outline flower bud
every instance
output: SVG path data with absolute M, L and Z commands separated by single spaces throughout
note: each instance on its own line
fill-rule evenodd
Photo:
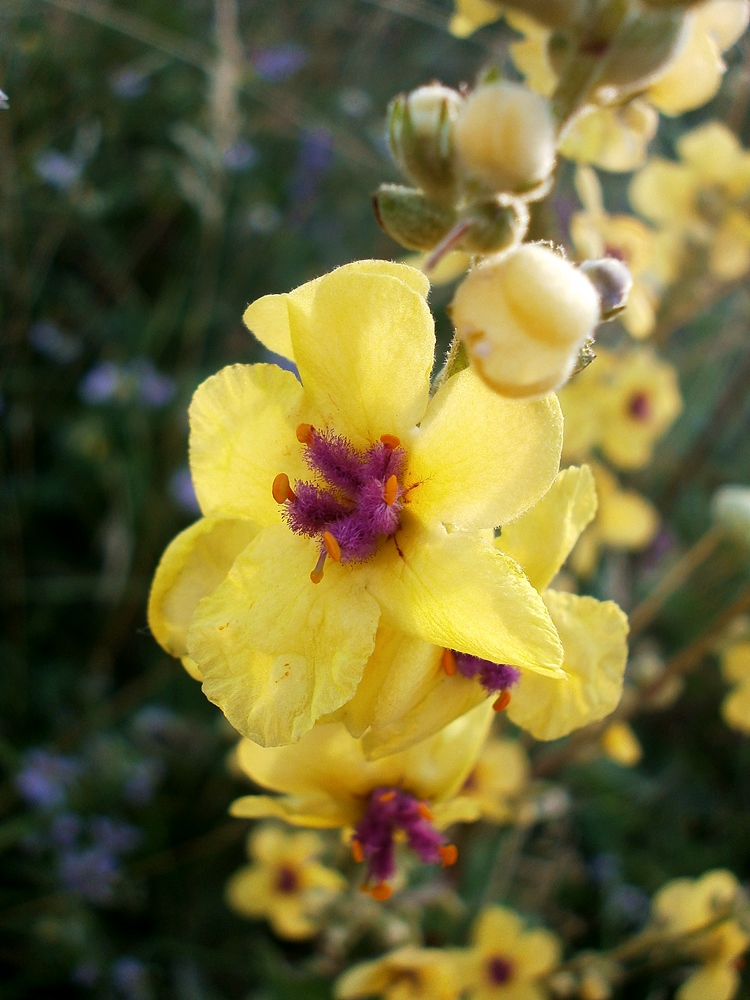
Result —
M 613 318 L 625 308 L 633 283 L 631 273 L 625 264 L 614 258 L 606 257 L 602 259 L 586 261 L 580 265 L 580 270 L 584 273 L 594 286 L 600 298 L 601 320 L 605 321 Z
M 419 88 L 407 95 L 400 95 L 389 105 L 388 120 L 388 140 L 393 157 L 405 175 L 430 196 L 440 201 L 451 200 L 455 192 L 456 178 L 454 159 L 454 127 L 463 99 L 457 91 L 436 83 Z
M 555 125 L 548 100 L 519 84 L 499 81 L 478 87 L 465 101 L 457 117 L 455 127 L 455 143 L 458 160 L 465 174 L 495 192 L 522 193 L 536 187 L 550 175 L 555 165 L 556 143 Z
M 716 524 L 724 529 L 737 540 L 750 547 L 750 487 L 738 485 L 725 485 L 717 490 L 712 499 L 711 508 L 713 519 Z
M 684 19 L 681 11 L 654 10 L 643 12 L 623 25 L 612 41 L 597 79 L 598 87 L 613 87 L 625 93 L 631 93 L 647 84 L 662 72 L 674 57 L 685 37 Z
M 414 250 L 431 250 L 444 238 L 455 222 L 455 214 L 451 209 L 441 207 L 430 200 L 422 191 L 397 185 L 383 184 L 373 196 L 373 201 L 376 218 L 382 229 L 404 247 Z
M 469 253 L 485 255 L 507 249 L 522 241 L 528 227 L 528 211 L 524 203 L 514 199 L 499 196 L 492 199 L 475 203 L 463 216 L 463 220 L 469 225 L 466 234 L 461 241 L 461 247 Z
M 600 316 L 599 294 L 587 277 L 555 251 L 541 244 L 523 244 L 514 250 L 489 258 L 473 270 L 457 288 L 452 305 L 452 320 L 478 373 L 495 391 L 507 396 L 525 398 L 543 395 L 563 384 L 569 376 L 578 358 L 579 349 L 592 335 Z

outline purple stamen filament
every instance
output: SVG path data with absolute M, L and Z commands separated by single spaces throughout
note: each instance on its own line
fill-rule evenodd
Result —
M 637 392 L 631 396 L 628 402 L 628 412 L 630 416 L 639 421 L 645 421 L 650 417 L 651 408 L 649 399 L 646 393 L 642 392 Z
M 283 894 L 291 894 L 299 890 L 299 881 L 297 873 L 294 869 L 288 866 L 283 866 L 277 871 L 276 882 L 276 889 Z
M 444 667 L 447 673 L 451 675 L 457 672 L 463 676 L 471 679 L 476 678 L 489 693 L 496 693 L 506 692 L 520 681 L 520 670 L 516 667 L 506 664 L 499 664 L 466 653 L 462 653 L 454 650 L 445 650 L 443 658 Z
M 487 970 L 489 981 L 494 985 L 503 985 L 509 982 L 512 978 L 513 968 L 512 964 L 507 958 L 500 956 L 494 956 L 487 962 Z
M 374 556 L 381 538 L 394 536 L 400 524 L 405 492 L 401 483 L 406 464 L 406 455 L 397 438 L 387 435 L 364 451 L 357 450 L 344 438 L 327 431 L 320 432 L 310 425 L 302 424 L 297 428 L 297 437 L 305 449 L 305 460 L 316 476 L 315 482 L 296 482 L 293 489 L 286 475 L 281 472 L 273 482 L 273 496 L 284 507 L 282 516 L 294 533 L 321 540 L 320 557 L 311 577 L 315 583 L 321 579 L 326 555 L 342 563 L 363 562 Z

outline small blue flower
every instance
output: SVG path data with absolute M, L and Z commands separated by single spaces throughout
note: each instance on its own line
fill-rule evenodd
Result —
M 79 180 L 82 172 L 82 164 L 70 157 L 56 150 L 51 149 L 40 152 L 34 162 L 34 170 L 40 178 L 58 190 L 67 191 Z
M 82 351 L 83 344 L 80 338 L 64 332 L 53 322 L 46 320 L 42 320 L 33 324 L 29 331 L 29 344 L 40 354 L 60 364 L 67 364 L 78 358 Z
M 140 830 L 131 824 L 115 820 L 109 817 L 96 817 L 91 821 L 90 828 L 91 837 L 95 848 L 117 855 L 128 853 L 136 849 L 143 842 L 143 836 Z
M 41 749 L 30 750 L 24 757 L 22 767 L 15 777 L 15 784 L 21 796 L 31 805 L 44 810 L 54 810 L 64 805 L 67 800 L 67 792 L 80 774 L 82 765 L 79 760 Z
M 105 361 L 97 364 L 85 375 L 79 386 L 79 395 L 84 402 L 90 405 L 109 402 L 120 392 L 122 377 L 119 367 L 112 362 Z
M 276 46 L 263 48 L 250 53 L 250 60 L 257 74 L 263 79 L 270 82 L 278 82 L 291 76 L 304 66 L 308 59 L 306 51 L 298 44 L 289 42 Z

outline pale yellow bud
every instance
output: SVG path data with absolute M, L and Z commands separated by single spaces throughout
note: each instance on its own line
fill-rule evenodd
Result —
M 455 122 L 455 147 L 459 163 L 467 176 L 477 180 L 494 192 L 522 193 L 535 187 L 549 176 L 555 165 L 556 143 L 555 125 L 548 100 L 519 84 L 502 81 L 479 86 L 465 101 Z
M 600 317 L 599 295 L 587 277 L 558 253 L 541 244 L 523 244 L 507 253 L 489 258 L 473 270 L 457 288 L 452 305 L 452 320 L 478 374 L 496 391 L 506 396 L 525 398 L 543 395 L 564 384 L 578 359 L 579 348 L 591 337 Z
M 406 95 L 400 95 L 390 104 L 388 116 L 388 139 L 394 159 L 409 178 L 433 198 L 451 200 L 455 185 L 453 136 L 454 124 L 463 100 L 459 92 L 437 83 L 421 87 Z

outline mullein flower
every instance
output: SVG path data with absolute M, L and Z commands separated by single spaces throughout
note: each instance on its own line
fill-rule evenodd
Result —
M 353 697 L 373 650 L 379 623 L 472 656 L 561 676 L 562 649 L 546 608 L 514 562 L 495 549 L 485 537 L 487 529 L 516 518 L 545 492 L 557 471 L 562 427 L 555 397 L 525 404 L 509 403 L 487 389 L 470 369 L 450 377 L 430 400 L 429 378 L 434 352 L 433 322 L 425 301 L 427 281 L 419 271 L 384 261 L 348 265 L 287 295 L 268 295 L 249 307 L 244 319 L 266 348 L 296 362 L 302 382 L 274 365 L 231 365 L 199 387 L 191 405 L 190 470 L 204 517 L 174 540 L 162 558 L 150 595 L 149 620 L 156 639 L 203 681 L 204 691 L 240 732 L 266 746 L 296 741 L 320 718 L 338 710 Z
M 655 445 L 681 412 L 682 406 L 676 371 L 672 365 L 656 356 L 650 349 L 642 348 L 619 353 L 596 348 L 596 360 L 564 387 L 559 396 L 566 421 L 563 457 L 570 461 L 579 461 L 587 457 L 595 447 L 618 468 L 626 470 L 642 468 L 651 461 Z
M 710 121 L 683 135 L 677 141 L 678 162 L 657 157 L 651 159 L 631 180 L 630 201 L 639 213 L 660 228 L 662 233 L 660 269 L 666 281 L 678 280 L 683 257 L 698 248 L 705 252 L 710 274 L 722 281 L 737 280 L 750 270 L 750 215 L 747 204 L 750 193 L 750 152 L 744 149 L 727 126 L 718 121 Z
M 228 881 L 225 892 L 227 903 L 238 915 L 251 919 L 267 918 L 276 934 L 289 940 L 303 940 L 319 932 L 322 909 L 346 888 L 346 881 L 341 874 L 321 864 L 318 859 L 324 848 L 324 841 L 313 832 L 288 834 L 273 824 L 262 824 L 253 830 L 248 837 L 247 852 L 252 863 L 238 870 Z
M 511 823 L 517 815 L 519 802 L 530 781 L 530 765 L 527 753 L 518 740 L 495 738 L 489 738 L 485 744 L 474 768 L 466 780 L 461 792 L 463 797 L 474 799 L 479 803 L 482 818 L 497 823 Z
M 354 735 L 361 736 L 365 753 L 374 758 L 393 753 L 427 737 L 488 697 L 496 711 L 506 711 L 512 721 L 539 739 L 555 739 L 612 712 L 619 701 L 627 652 L 627 619 L 616 604 L 556 591 L 548 587 L 596 509 L 594 482 L 589 470 L 573 468 L 561 473 L 544 498 L 521 518 L 504 526 L 494 546 L 518 563 L 544 600 L 563 644 L 565 680 L 561 681 L 510 664 L 465 656 L 450 647 L 431 645 L 397 633 L 379 634 L 375 655 L 368 664 L 358 693 L 339 715 Z
M 385 1000 L 458 1000 L 462 986 L 462 953 L 456 949 L 425 949 L 407 946 L 376 960 L 359 964 L 343 973 L 336 982 L 334 992 L 335 1000 L 354 1000 L 367 997 L 381 997 Z
M 750 734 L 750 641 L 741 641 L 731 645 L 721 654 L 721 668 L 723 677 L 733 687 L 724 699 L 721 706 L 721 714 L 727 724 L 745 734 Z
M 449 865 L 455 861 L 456 849 L 440 831 L 454 822 L 478 820 L 481 811 L 477 802 L 461 795 L 461 789 L 477 761 L 491 721 L 490 705 L 481 705 L 426 740 L 402 752 L 374 761 L 366 760 L 361 741 L 352 737 L 341 723 L 320 723 L 293 745 L 266 749 L 246 739 L 238 745 L 237 764 L 252 781 L 282 796 L 250 795 L 236 800 L 231 809 L 233 815 L 252 818 L 274 816 L 296 826 L 343 829 L 350 835 L 354 859 L 366 865 L 365 887 L 378 899 L 387 899 L 393 891 L 389 883 L 396 873 L 395 843 L 402 840 L 423 863 Z
M 686 878 L 676 879 L 663 886 L 653 899 L 653 918 L 655 926 L 678 937 L 686 935 L 681 947 L 685 957 L 701 963 L 699 969 L 691 974 L 676 993 L 677 1000 L 731 1000 L 739 988 L 738 960 L 750 944 L 750 937 L 733 916 L 740 890 L 735 876 L 727 870 L 712 870 L 695 880 Z
M 559 964 L 561 954 L 560 942 L 554 934 L 544 929 L 526 929 L 518 915 L 511 910 L 500 906 L 490 906 L 481 912 L 472 930 L 472 945 L 465 957 L 465 980 L 471 1000 L 545 1000 L 549 995 L 542 980 Z
M 614 473 L 599 464 L 591 461 L 590 465 L 594 475 L 598 500 L 597 516 L 580 537 L 571 555 L 570 566 L 578 576 L 585 579 L 591 576 L 597 568 L 602 548 L 608 548 L 635 552 L 644 550 L 654 539 L 659 529 L 659 516 L 655 507 L 644 497 L 635 491 L 622 489 Z

